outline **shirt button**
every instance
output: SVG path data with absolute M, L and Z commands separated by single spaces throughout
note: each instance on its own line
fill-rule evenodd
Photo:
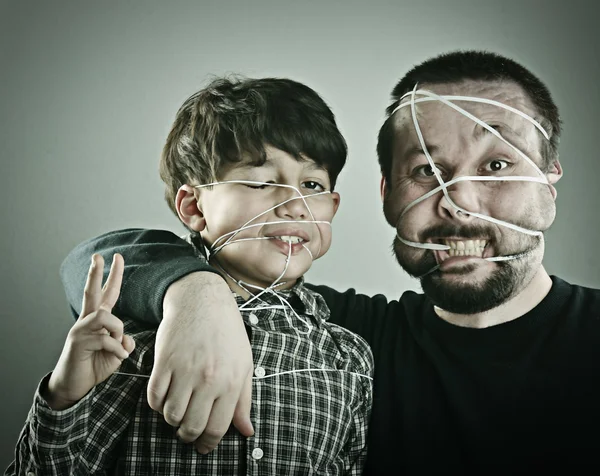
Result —
M 254 448 L 252 452 L 252 458 L 256 460 L 260 460 L 264 455 L 264 453 L 262 449 L 260 448 Z
M 255 376 L 259 378 L 263 378 L 266 374 L 266 372 L 264 368 L 259 366 L 260 367 L 256 367 L 254 372 Z
M 252 314 L 254 313 L 250 314 L 249 319 L 250 324 L 255 325 L 259 322 L 259 321 L 258 317 L 254 314 Z

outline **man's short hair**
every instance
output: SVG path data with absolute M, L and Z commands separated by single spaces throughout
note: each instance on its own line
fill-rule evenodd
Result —
M 175 213 L 175 197 L 179 188 L 185 184 L 206 184 L 218 181 L 227 167 L 242 162 L 260 166 L 266 161 L 265 143 L 282 150 L 299 159 L 308 157 L 327 170 L 333 187 L 347 157 L 347 145 L 337 126 L 334 114 L 321 97 L 308 86 L 288 79 L 274 78 L 253 79 L 237 76 L 214 79 L 204 88 L 187 99 L 179 109 L 163 150 L 160 165 L 160 175 L 166 186 L 165 199 Z
M 385 110 L 388 117 L 379 132 L 377 148 L 378 158 L 382 174 L 389 183 L 391 179 L 391 173 L 395 132 L 393 119 L 390 115 L 399 104 L 402 96 L 413 89 L 415 85 L 431 84 L 460 83 L 466 80 L 482 81 L 511 81 L 519 85 L 532 102 L 536 110 L 536 119 L 548 133 L 550 140 L 548 141 L 542 136 L 541 154 L 543 159 L 542 169 L 547 168 L 558 156 L 558 145 L 561 129 L 561 122 L 557 106 L 554 102 L 548 89 L 532 72 L 513 60 L 494 53 L 483 51 L 456 51 L 434 57 L 414 67 L 397 83 L 392 92 L 393 103 Z

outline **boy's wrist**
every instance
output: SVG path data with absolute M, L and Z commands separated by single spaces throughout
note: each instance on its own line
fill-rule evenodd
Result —
M 57 411 L 68 409 L 78 402 L 65 398 L 57 387 L 56 380 L 53 378 L 54 372 L 49 378 L 43 381 L 39 391 L 41 396 L 46 403 L 52 410 Z

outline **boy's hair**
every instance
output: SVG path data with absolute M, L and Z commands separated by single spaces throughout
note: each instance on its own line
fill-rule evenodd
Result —
M 434 57 L 414 67 L 397 83 L 392 92 L 393 103 L 386 109 L 387 119 L 379 131 L 377 150 L 379 162 L 382 174 L 389 183 L 391 179 L 393 148 L 395 133 L 393 119 L 390 115 L 400 102 L 400 98 L 406 93 L 412 91 L 415 85 L 451 83 L 460 83 L 466 80 L 509 81 L 519 85 L 532 102 L 536 110 L 536 119 L 548 133 L 550 141 L 542 137 L 541 153 L 543 161 L 542 171 L 558 158 L 558 145 L 561 129 L 561 122 L 557 106 L 554 102 L 548 89 L 532 72 L 513 60 L 494 53 L 483 51 L 456 51 Z
M 340 172 L 346 161 L 347 149 L 346 143 L 337 126 L 334 114 L 320 96 L 312 89 L 300 83 L 288 79 L 274 78 L 253 79 L 238 77 L 213 79 L 206 87 L 189 97 L 179 109 L 163 150 L 160 165 L 160 176 L 166 185 L 165 198 L 171 209 L 176 213 L 175 200 L 178 189 L 185 184 L 206 184 L 218 181 L 227 166 L 242 162 L 260 166 L 266 162 L 265 144 L 270 145 L 286 152 L 299 160 L 310 158 L 327 171 L 333 187 Z

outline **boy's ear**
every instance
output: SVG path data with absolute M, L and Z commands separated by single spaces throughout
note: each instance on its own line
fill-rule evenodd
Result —
M 202 211 L 200 197 L 201 194 L 199 190 L 187 184 L 180 187 L 175 198 L 175 206 L 180 220 L 189 228 L 195 231 L 200 232 L 204 230 L 206 226 L 206 221 Z
M 557 194 L 556 187 L 555 189 L 554 184 L 563 176 L 563 172 L 562 167 L 558 159 L 557 158 L 550 166 L 546 174 L 547 179 L 549 183 L 549 188 L 551 193 L 554 200 L 556 200 Z
M 332 219 L 335 214 L 336 214 L 339 207 L 340 201 L 341 199 L 339 193 L 335 192 L 331 192 L 331 194 L 333 201 L 333 212 Z

